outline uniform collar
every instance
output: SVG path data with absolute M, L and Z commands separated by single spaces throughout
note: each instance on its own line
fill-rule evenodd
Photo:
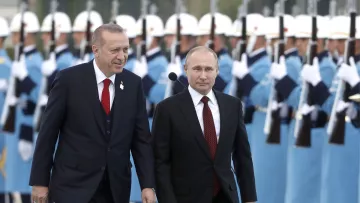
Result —
M 193 102 L 195 107 L 196 106 L 200 103 L 200 102 L 203 97 L 203 96 L 207 96 L 208 97 L 210 102 L 215 105 L 217 104 L 217 101 L 214 93 L 213 90 L 209 90 L 211 91 L 206 95 L 203 95 L 198 92 L 189 85 L 188 88 L 190 94 Z
M 291 48 L 287 50 L 286 50 L 284 54 L 285 54 L 285 58 L 288 58 L 294 56 L 292 57 L 300 56 L 298 54 L 298 50 L 295 48 Z
M 155 58 L 162 55 L 162 53 L 160 47 L 155 47 L 157 48 L 154 48 L 150 50 L 146 53 L 146 58 L 147 62 L 149 62 Z
M 99 84 L 105 80 L 106 79 L 108 78 L 105 75 L 100 69 L 97 65 L 95 59 L 93 61 L 93 64 L 95 72 L 97 84 Z M 115 80 L 116 74 L 113 74 L 112 76 L 107 79 L 110 79 L 113 85 L 115 82 Z
M 266 50 L 265 48 L 261 48 L 259 49 L 258 49 L 249 54 L 248 60 L 248 64 L 249 68 L 251 66 L 257 61 L 263 57 L 267 56 L 268 55 Z

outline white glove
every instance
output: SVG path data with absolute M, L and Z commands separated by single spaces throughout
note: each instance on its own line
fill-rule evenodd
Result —
M 285 57 L 283 56 L 280 57 L 280 63 L 278 63 L 280 64 L 274 63 L 271 65 L 270 76 L 274 79 L 280 80 L 281 79 L 287 75 L 287 73 L 285 61 Z
M 136 60 L 135 63 L 133 70 L 133 74 L 134 73 L 137 75 L 142 78 L 148 74 L 148 68 L 146 60 L 144 56 L 140 58 L 142 59 L 141 60 L 140 62 Z
M 350 103 L 349 102 L 345 102 L 342 100 L 340 100 L 336 108 L 336 112 L 338 113 L 343 111 L 347 108 L 349 107 Z
M 48 96 L 43 94 L 43 95 L 40 96 L 39 101 L 39 105 L 41 106 L 45 106 L 47 104 L 48 100 Z
M 337 74 L 340 79 L 345 81 L 348 83 L 353 87 L 358 83 L 360 82 L 360 78 L 358 72 L 357 73 L 357 68 L 354 61 L 354 60 L 352 56 L 350 59 L 350 65 L 346 64 L 347 63 L 342 63 Z
M 28 72 L 26 68 L 25 60 L 25 56 L 21 54 L 20 61 L 14 61 L 12 65 L 12 72 L 13 76 L 17 77 L 18 79 L 23 80 L 28 76 Z
M 51 76 L 56 69 L 56 58 L 54 53 L 51 53 L 50 56 L 51 57 L 47 60 L 46 60 L 43 62 L 41 70 L 43 75 L 47 77 Z
M 316 86 L 320 81 L 321 83 L 321 78 L 320 71 L 318 63 L 318 60 L 315 56 L 314 60 L 313 65 L 307 65 L 309 64 L 304 65 L 303 69 L 301 71 L 301 76 L 303 80 L 307 82 L 313 84 L 311 85 Z
M 307 115 L 313 111 L 314 109 L 315 111 L 315 106 L 314 105 L 310 106 L 309 105 L 305 103 L 302 107 L 301 110 L 301 114 L 303 115 Z
M 241 62 L 235 60 L 233 63 L 232 74 L 234 76 L 240 79 L 243 79 L 249 72 L 249 70 L 247 64 L 247 57 L 245 53 L 241 55 Z
M 180 76 L 182 74 L 182 70 L 181 65 L 180 58 L 177 56 L 175 60 L 175 63 L 169 63 L 167 71 L 167 75 L 172 72 L 173 72 L 178 76 Z
M 33 154 L 33 143 L 25 140 L 19 140 L 18 148 L 21 158 L 25 161 L 29 161 Z
M 8 100 L 8 104 L 11 106 L 15 106 L 17 104 L 18 100 L 15 96 L 10 96 Z
M 6 79 L 0 79 L 0 91 L 6 91 L 8 87 L 8 83 Z

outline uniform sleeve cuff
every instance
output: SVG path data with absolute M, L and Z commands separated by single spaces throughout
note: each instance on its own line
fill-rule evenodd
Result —
M 278 93 L 282 95 L 284 99 L 287 99 L 291 93 L 297 86 L 296 82 L 293 81 L 290 77 L 286 75 L 285 77 L 284 77 L 276 83 L 275 88 L 276 89 Z
M 227 84 L 219 75 L 218 77 L 216 77 L 214 88 L 216 90 L 223 92 Z
M 242 80 L 238 80 L 238 88 L 242 90 L 243 91 L 243 95 L 245 96 L 249 96 L 252 89 L 258 82 L 255 81 L 253 77 L 249 74 L 247 74 Z
M 143 78 L 142 79 L 143 87 L 145 96 L 148 97 L 151 89 L 156 83 L 153 81 L 149 75 L 147 75 Z
M 329 91 L 326 85 L 321 81 L 321 82 L 317 84 L 317 85 L 312 88 L 311 87 L 310 95 L 313 100 L 314 103 L 320 105 L 320 106 L 324 104 L 324 103 L 330 95 Z

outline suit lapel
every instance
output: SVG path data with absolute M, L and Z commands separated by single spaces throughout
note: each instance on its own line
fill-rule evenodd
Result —
M 209 148 L 207 143 L 204 137 L 196 112 L 191 96 L 187 88 L 185 88 L 185 89 L 181 94 L 181 99 L 182 101 L 180 105 L 181 109 L 186 119 L 190 129 L 192 130 L 198 143 L 208 158 L 211 159 L 211 156 Z
M 84 91 L 88 92 L 89 100 L 91 104 L 92 110 L 94 114 L 95 119 L 102 133 L 105 133 L 105 128 L 102 113 L 101 105 L 99 98 L 98 88 L 96 79 L 95 72 L 93 64 L 93 60 L 91 60 L 87 69 L 87 72 L 88 76 L 83 78 L 85 83 L 86 83 Z
M 225 142 L 226 136 L 227 123 L 225 120 L 226 116 L 228 113 L 228 109 L 226 105 L 222 94 L 214 90 L 215 97 L 216 97 L 219 109 L 220 117 L 220 132 L 219 139 L 216 152 L 215 154 L 215 158 L 216 160 L 219 155 L 217 154 L 221 154 L 221 151 Z M 227 145 L 226 147 L 228 147 Z
M 123 82 L 125 78 L 124 79 L 123 74 L 119 73 L 121 74 L 117 74 L 115 80 L 115 84 L 114 88 L 115 94 L 114 100 L 112 106 L 112 112 L 114 109 L 113 116 L 113 122 L 111 132 L 112 132 L 111 135 L 115 134 L 117 129 L 118 129 L 119 125 L 122 125 L 123 121 L 122 120 L 123 116 L 120 116 L 125 113 L 124 109 L 125 105 L 123 105 L 125 101 L 126 97 L 124 97 L 125 93 L 125 91 L 128 91 L 128 88 L 125 88 L 121 89 L 120 86 L 121 82 Z M 116 124 L 115 122 L 116 120 Z

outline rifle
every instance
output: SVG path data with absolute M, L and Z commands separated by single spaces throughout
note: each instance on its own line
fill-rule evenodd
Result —
M 173 42 L 171 50 L 171 63 L 176 63 L 176 58 L 180 56 L 181 46 L 180 39 L 181 41 L 181 22 L 180 15 L 182 8 L 182 0 L 176 0 L 176 12 L 177 16 L 176 23 L 176 40 Z M 170 97 L 173 93 L 173 86 L 174 82 L 173 81 L 169 79 L 167 84 L 165 92 L 165 97 L 163 98 L 167 98 Z
M 58 4 L 57 0 L 52 0 L 51 2 L 50 11 L 52 15 L 51 30 L 51 39 L 49 45 L 49 51 L 47 54 L 47 58 L 51 60 L 55 60 L 56 62 L 55 51 L 56 46 L 55 27 L 55 15 L 57 8 Z M 34 120 L 35 132 L 39 132 L 40 128 L 41 120 L 43 116 L 43 113 L 45 109 L 46 105 L 42 104 L 38 101 L 35 109 L 34 116 Z M 42 83 L 41 88 L 39 92 L 39 97 L 37 98 L 41 99 L 42 95 L 49 95 L 50 88 L 48 84 L 48 77 L 46 76 L 42 76 L 41 85 Z
M 92 52 L 91 43 L 91 29 L 92 25 L 91 20 L 91 13 L 94 6 L 94 4 L 93 0 L 87 0 L 87 6 L 86 4 L 88 16 L 87 22 L 86 33 L 86 40 L 85 44 L 81 48 L 80 58 L 83 60 L 85 60 L 85 56 L 90 54 Z
M 298 112 L 301 116 L 295 118 L 296 120 L 294 134 L 295 132 L 296 141 L 295 145 L 299 147 L 311 147 L 311 130 L 312 124 L 310 112 L 306 115 L 302 115 L 301 111 L 304 105 L 312 106 L 313 102 L 310 97 L 311 85 L 304 81 L 302 85 L 302 89 L 299 103 L 298 108 Z M 317 0 L 309 0 L 309 11 L 312 15 L 312 36 L 308 46 L 309 47 L 309 51 L 307 59 L 307 63 L 313 66 L 313 61 L 317 54 Z
M 147 13 L 148 0 L 142 0 L 141 3 L 142 3 L 141 7 L 142 19 L 142 38 L 141 42 L 137 45 L 137 60 L 140 61 L 141 61 L 141 57 L 146 57 L 146 43 L 147 35 L 146 30 L 147 32 L 146 26 L 147 28 L 147 23 L 146 19 Z
M 334 102 L 331 113 L 329 123 L 327 130 L 328 135 L 330 136 L 329 143 L 336 144 L 344 144 L 345 134 L 345 125 L 346 109 L 341 112 L 337 112 L 337 107 L 342 99 L 345 102 L 349 102 L 350 85 L 343 81 L 341 81 L 338 86 L 337 89 Z M 350 66 L 350 58 L 355 56 L 355 44 L 356 22 L 356 9 L 354 0 L 349 0 L 348 5 L 350 16 L 350 30 L 349 37 L 347 41 L 347 46 L 344 58 L 346 59 L 346 63 Z
M 19 90 L 20 81 L 19 79 L 13 76 L 11 76 L 9 80 L 9 88 L 6 95 L 5 100 L 4 108 L 0 119 L 0 123 L 2 127 L 2 131 L 12 133 L 15 131 L 16 113 L 16 107 L 17 101 L 20 96 L 20 88 Z M 15 50 L 15 57 L 18 62 L 23 58 L 23 53 L 25 37 L 25 32 L 24 13 L 25 13 L 27 9 L 27 5 L 26 1 L 23 1 L 20 6 L 21 12 L 21 16 L 20 37 L 20 41 Z
M 264 129 L 264 133 L 269 136 L 267 138 L 267 143 L 280 144 L 281 138 L 281 126 L 280 109 L 278 106 L 279 103 L 282 102 L 281 96 L 276 92 L 275 85 L 275 81 L 272 81 L 272 85 L 269 97 L 266 117 Z M 279 39 L 276 45 L 276 50 L 275 54 L 274 61 L 276 60 L 279 65 L 281 56 L 284 56 L 285 47 L 284 28 L 284 0 L 280 0 L 274 5 L 277 7 L 279 18 Z M 273 104 L 277 104 L 277 108 L 273 108 Z
M 217 11 L 217 0 L 210 0 L 210 4 L 211 18 L 211 23 L 210 36 L 210 40 L 208 42 L 208 47 L 213 50 L 214 50 L 214 46 L 215 32 L 215 14 Z
M 110 22 L 114 22 L 112 23 L 117 24 L 116 18 L 118 14 L 119 3 L 118 0 L 113 0 L 112 2 L 112 6 L 111 17 Z

